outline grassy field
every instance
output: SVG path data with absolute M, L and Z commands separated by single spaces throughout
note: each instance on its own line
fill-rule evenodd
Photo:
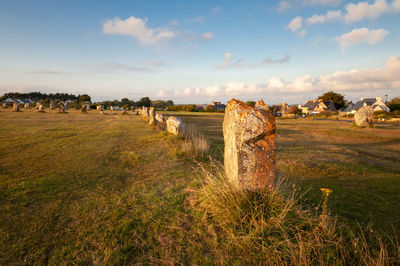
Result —
M 214 229 L 207 219 L 190 203 L 192 191 L 198 189 L 202 176 L 197 171 L 197 164 L 176 154 L 175 139 L 150 127 L 139 116 L 129 115 L 122 116 L 108 111 L 103 116 L 94 111 L 84 114 L 74 111 L 67 114 L 59 114 L 56 110 L 39 113 L 27 110 L 17 113 L 0 109 L 0 264 L 62 264 L 66 262 L 73 264 L 167 264 L 174 263 L 185 264 L 236 263 L 246 261 L 246 250 L 240 250 Z M 389 126 L 364 130 L 351 128 L 349 124 L 330 121 L 298 120 L 278 120 L 277 144 L 278 166 L 278 176 L 295 180 L 304 189 L 310 189 L 303 199 L 310 205 L 318 203 L 321 198 L 320 187 L 328 187 L 334 191 L 328 202 L 329 210 L 353 223 L 359 222 L 363 224 L 373 222 L 375 229 L 389 234 L 393 232 L 391 223 L 396 230 L 400 230 L 400 154 L 400 129 Z M 211 154 L 222 161 L 223 142 L 221 128 L 223 116 L 206 114 L 178 114 L 184 121 L 195 126 L 206 134 L 212 143 Z
M 390 235 L 394 235 L 394 230 L 400 235 L 400 180 L 400 127 L 393 125 L 378 125 L 374 128 L 362 129 L 351 127 L 351 123 L 335 121 L 323 121 L 307 119 L 278 119 L 276 138 L 278 176 L 293 180 L 307 192 L 304 198 L 309 205 L 318 204 L 321 199 L 320 188 L 329 188 L 334 191 L 329 200 L 328 205 L 331 212 L 353 225 L 360 223 L 365 226 L 371 223 L 374 229 Z M 214 156 L 223 162 L 223 140 L 222 129 L 223 115 L 219 114 L 214 115 L 201 113 L 175 113 L 188 124 L 192 124 L 205 133 L 212 142 L 212 151 Z

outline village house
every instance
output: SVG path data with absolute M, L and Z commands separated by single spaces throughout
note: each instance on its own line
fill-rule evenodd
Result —
M 222 102 L 218 102 L 212 101 L 211 104 L 207 105 L 206 109 L 209 108 L 211 108 L 215 110 L 225 110 L 226 106 L 227 105 L 220 103 Z
M 4 108 L 8 107 L 13 105 L 14 103 L 15 102 L 20 105 L 24 105 L 25 108 L 29 107 L 30 105 L 31 104 L 35 102 L 29 99 L 20 99 L 8 98 L 4 100 L 1 103 Z
M 356 111 L 360 108 L 364 106 L 364 104 L 371 107 L 374 111 L 374 112 L 379 111 L 391 112 L 390 111 L 390 110 L 382 100 L 380 96 L 375 98 L 361 98 L 361 100 L 355 103 L 356 104 L 350 103 L 345 107 L 340 110 L 341 113 L 351 114 L 355 114 Z
M 324 101 L 320 99 L 316 100 L 309 100 L 303 105 L 299 105 L 299 109 L 301 109 L 303 114 L 312 115 L 318 114 L 321 112 L 333 112 L 337 111 L 337 110 L 333 102 L 329 101 Z

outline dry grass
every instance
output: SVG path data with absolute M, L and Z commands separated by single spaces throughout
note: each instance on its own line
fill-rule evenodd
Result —
M 278 121 L 277 147 L 278 161 L 278 176 L 300 182 L 299 193 L 303 194 L 303 189 L 310 190 L 299 199 L 293 192 L 293 187 L 283 184 L 272 194 L 250 194 L 232 189 L 217 168 L 205 171 L 199 177 L 194 170 L 198 167 L 190 160 L 183 160 L 173 155 L 176 142 L 163 132 L 156 131 L 137 115 L 122 116 L 110 111 L 104 117 L 94 110 L 84 114 L 71 109 L 67 115 L 50 110 L 45 113 L 26 111 L 14 113 L 7 109 L 0 112 L 0 264 L 232 264 L 259 263 L 290 264 L 325 263 L 342 264 L 345 257 L 347 263 L 374 264 L 395 263 L 396 252 L 390 238 L 375 236 L 376 226 L 366 226 L 371 213 L 386 219 L 377 219 L 381 229 L 387 223 L 393 223 L 396 231 L 399 205 L 399 141 L 397 128 L 354 129 L 335 122 L 299 121 L 290 120 Z M 184 121 L 195 126 L 210 142 L 209 154 L 221 159 L 221 115 L 183 117 Z M 327 202 L 328 210 L 352 221 L 360 222 L 363 229 L 357 231 L 357 226 L 343 227 L 341 221 L 320 217 L 319 203 L 321 199 L 320 187 L 328 187 L 334 191 Z
M 385 244 L 379 236 L 361 228 L 356 232 L 338 222 L 327 213 L 322 206 L 314 211 L 307 210 L 299 204 L 299 197 L 296 191 L 295 186 L 281 180 L 274 189 L 263 192 L 253 192 L 240 190 L 230 183 L 223 172 L 223 167 L 218 163 L 213 163 L 211 168 L 207 166 L 200 166 L 202 179 L 204 178 L 204 184 L 195 194 L 196 199 L 192 201 L 192 205 L 203 212 L 202 220 L 209 233 L 215 236 L 214 246 L 217 257 L 224 258 L 224 263 L 229 264 L 243 263 L 277 265 L 341 265 L 345 264 L 356 265 L 384 265 L 400 263 L 400 244 L 391 242 Z

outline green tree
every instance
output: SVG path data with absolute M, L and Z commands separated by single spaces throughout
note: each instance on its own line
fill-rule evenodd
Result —
M 339 93 L 336 93 L 332 91 L 327 91 L 329 92 L 326 92 L 322 95 L 317 98 L 320 99 L 324 101 L 329 101 L 333 102 L 336 108 L 336 109 L 340 110 L 339 109 L 345 106 L 345 102 L 344 95 Z
M 146 107 L 150 107 L 151 105 L 151 101 L 149 97 L 145 97 L 141 98 L 137 103 L 137 106 L 140 107 L 144 106 Z
M 91 101 L 91 97 L 89 95 L 85 94 L 81 95 L 80 95 L 78 99 L 78 101 L 82 103 L 83 102 L 89 101 L 89 102 Z

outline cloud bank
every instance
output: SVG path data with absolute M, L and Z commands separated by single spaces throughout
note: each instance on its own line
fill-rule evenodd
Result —
M 400 89 L 400 76 L 397 74 L 400 73 L 400 56 L 392 56 L 384 63 L 384 67 L 377 69 L 355 69 L 348 71 L 337 71 L 329 75 L 322 75 L 313 79 L 312 76 L 307 74 L 296 78 L 289 82 L 281 77 L 273 77 L 268 79 L 266 83 L 262 84 L 247 84 L 243 82 L 232 82 L 225 85 L 214 85 L 204 88 L 186 88 L 182 90 L 177 90 L 173 92 L 160 91 L 158 94 L 166 96 L 173 95 L 178 98 L 189 98 L 195 96 L 211 97 L 224 96 L 232 97 L 235 96 L 247 96 L 274 93 L 289 93 L 294 94 L 323 91 L 327 89 L 331 89 L 339 91 L 353 91 L 395 89 Z

